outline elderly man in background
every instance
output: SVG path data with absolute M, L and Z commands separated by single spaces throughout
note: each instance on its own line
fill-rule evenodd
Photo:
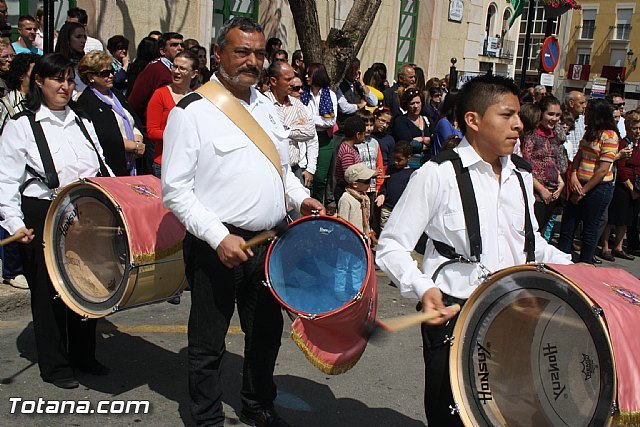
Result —
M 572 115 L 575 121 L 575 127 L 567 135 L 564 145 L 569 159 L 571 162 L 578 151 L 580 143 L 585 132 L 585 126 L 584 113 L 587 103 L 586 97 L 582 92 L 575 90 L 568 92 L 565 98 L 565 103 L 566 111 Z
M 389 107 L 391 110 L 393 120 L 403 114 L 400 108 L 400 102 L 398 94 L 398 89 L 407 87 L 416 84 L 416 75 L 415 68 L 409 64 L 403 64 L 398 71 L 398 82 L 384 91 L 383 105 Z

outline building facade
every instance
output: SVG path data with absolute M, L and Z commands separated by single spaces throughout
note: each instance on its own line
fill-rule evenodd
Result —
M 428 77 L 442 77 L 449 72 L 452 58 L 456 58 L 458 70 L 470 76 L 491 70 L 495 73 L 513 77 L 515 72 L 515 58 L 518 47 L 519 18 L 510 30 L 507 23 L 514 12 L 509 0 L 384 0 L 359 54 L 364 69 L 374 62 L 386 63 L 390 77 L 394 76 L 398 66 L 404 63 L 414 63 L 423 68 Z M 106 2 L 98 0 L 77 0 L 77 5 L 86 9 L 90 16 L 89 33 L 105 42 L 111 35 L 122 34 L 131 41 L 132 55 L 135 55 L 135 45 L 152 30 L 181 32 L 186 38 L 194 38 L 206 47 L 210 47 L 223 23 L 232 16 L 249 16 L 255 18 L 264 26 L 267 37 L 278 37 L 283 40 L 285 49 L 291 53 L 299 47 L 292 14 L 287 0 L 176 0 L 160 2 L 153 0 L 123 0 Z M 331 28 L 341 28 L 354 0 L 324 0 L 317 3 L 321 34 L 324 39 Z M 12 0 L 20 3 L 32 0 Z M 62 0 L 63 5 L 69 0 Z
M 583 90 L 589 94 L 595 79 L 603 79 L 609 93 L 623 93 L 627 100 L 627 110 L 634 108 L 640 104 L 640 70 L 638 70 L 638 57 L 640 53 L 640 17 L 637 2 L 633 1 L 629 2 L 610 0 L 581 0 L 582 10 L 569 12 L 561 31 L 561 36 L 566 40 L 563 47 L 566 54 L 559 66 L 558 92 L 563 93 L 573 89 Z

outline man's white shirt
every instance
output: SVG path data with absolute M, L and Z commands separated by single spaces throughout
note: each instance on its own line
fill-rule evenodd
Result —
M 392 213 L 379 239 L 376 261 L 382 270 L 398 285 L 402 296 L 420 299 L 425 291 L 435 286 L 445 293 L 458 298 L 467 298 L 482 280 L 483 270 L 478 264 L 453 263 L 442 269 L 434 284 L 431 278 L 438 267 L 448 260 L 435 250 L 433 240 L 441 241 L 455 248 L 457 252 L 469 257 L 469 241 L 459 192 L 454 169 L 450 161 L 439 164 L 427 162 L 413 174 L 406 189 Z M 507 157 L 502 157 L 502 171 L 499 183 L 491 166 L 483 160 L 464 138 L 455 150 L 460 154 L 463 167 L 468 167 L 478 206 L 482 247 L 481 264 L 491 272 L 526 262 L 524 200 L 513 162 Z M 533 207 L 534 202 L 532 178 L 531 173 L 521 172 L 527 191 L 530 217 L 535 236 L 535 258 L 537 262 L 569 264 L 571 257 L 550 245 L 539 235 Z M 422 272 L 410 255 L 423 231 L 430 237 L 425 251 Z
M 176 107 L 170 113 L 163 140 L 162 184 L 164 205 L 177 216 L 191 234 L 207 242 L 215 249 L 229 233 L 223 222 L 246 230 L 257 231 L 273 228 L 285 215 L 289 208 L 299 209 L 302 202 L 309 194 L 292 172 L 289 163 L 287 134 L 272 103 L 252 86 L 250 102 L 239 101 L 262 127 L 275 145 L 281 158 L 284 184 L 273 165 L 252 141 L 228 119 L 226 115 L 205 98 L 194 101 L 185 108 Z

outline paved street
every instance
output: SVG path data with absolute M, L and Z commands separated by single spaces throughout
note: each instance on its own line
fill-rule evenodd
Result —
M 97 357 L 114 371 L 107 377 L 80 376 L 80 388 L 73 390 L 62 390 L 41 381 L 38 372 L 29 307 L 3 314 L 0 321 L 0 403 L 1 425 L 26 426 L 68 425 L 73 426 L 98 425 L 104 426 L 143 425 L 169 426 L 192 425 L 188 405 L 186 354 L 186 329 L 191 295 L 186 291 L 179 306 L 164 303 L 117 313 L 99 322 Z M 276 374 L 279 393 L 276 404 L 283 416 L 300 426 L 422 426 L 425 422 L 422 406 L 423 368 L 419 328 L 392 336 L 380 343 L 369 345 L 360 361 L 351 371 L 337 376 L 325 375 L 309 363 L 290 338 L 290 323 L 287 316 Z M 25 400 L 52 399 L 90 400 L 94 406 L 100 400 L 149 400 L 152 406 L 148 414 L 128 415 L 50 415 L 46 414 L 12 415 L 10 397 L 20 397 Z M 243 339 L 238 320 L 235 316 L 227 340 L 228 353 L 224 362 L 224 375 L 226 426 L 243 425 L 235 414 L 241 408 L 239 396 L 241 380 Z M 383 275 L 380 280 L 379 317 L 383 318 L 412 312 L 415 304 L 400 297 L 396 289 L 386 285 L 388 281 Z
M 186 328 L 190 299 L 186 292 L 179 307 L 164 303 L 117 313 L 99 322 L 98 358 L 114 370 L 108 377 L 80 376 L 81 387 L 67 392 L 40 381 L 35 361 L 34 339 L 28 306 L 0 313 L 0 425 L 25 426 L 95 426 L 151 425 L 162 426 L 191 425 L 188 406 L 186 359 Z M 275 377 L 280 391 L 276 402 L 279 411 L 289 420 L 300 426 L 423 426 L 425 422 L 422 408 L 423 370 L 419 332 L 418 328 L 391 336 L 381 342 L 369 345 L 360 362 L 349 372 L 336 376 L 325 375 L 310 364 L 289 337 L 290 328 L 287 321 Z M 150 411 L 146 414 L 114 415 L 98 414 L 90 415 L 10 414 L 12 396 L 26 400 L 55 399 L 89 400 L 94 407 L 100 401 L 150 400 Z M 234 317 L 227 339 L 228 351 L 224 367 L 225 409 L 228 426 L 243 426 L 235 414 L 240 408 L 239 392 L 241 373 L 243 337 L 239 329 L 239 321 Z M 414 303 L 399 297 L 396 289 L 386 285 L 388 279 L 379 275 L 379 319 L 413 312 Z M 640 262 L 618 261 L 604 266 L 622 268 L 640 277 Z

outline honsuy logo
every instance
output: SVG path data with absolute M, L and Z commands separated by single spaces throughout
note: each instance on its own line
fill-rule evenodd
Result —
M 560 372 L 558 358 L 558 349 L 556 345 L 552 345 L 551 343 L 547 343 L 543 348 L 543 356 L 547 358 L 548 362 L 548 370 L 553 393 L 554 397 L 554 401 L 557 401 L 560 396 L 566 391 L 566 387 L 561 381 Z
M 477 351 L 477 374 L 479 386 L 477 393 L 478 399 L 484 404 L 493 399 L 489 381 L 488 359 L 491 359 L 491 352 L 479 342 L 477 342 L 476 353 Z

